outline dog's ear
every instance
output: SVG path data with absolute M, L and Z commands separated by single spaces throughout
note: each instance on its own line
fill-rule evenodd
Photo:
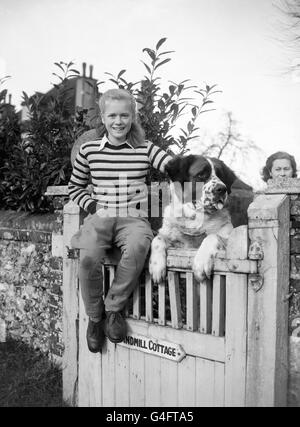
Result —
M 232 185 L 237 178 L 237 177 L 233 171 L 221 160 L 216 158 L 212 159 L 214 165 L 216 174 L 221 181 L 225 184 L 227 189 L 227 193 L 230 194 Z
M 176 156 L 167 163 L 165 167 L 165 170 L 171 180 L 171 181 L 175 182 L 177 181 L 181 183 L 183 183 L 187 181 L 189 181 L 189 177 L 188 173 L 190 166 L 194 160 L 195 156 L 193 155 L 183 156 L 177 155 L 179 156 Z

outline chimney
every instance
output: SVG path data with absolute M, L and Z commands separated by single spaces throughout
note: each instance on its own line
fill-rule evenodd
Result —
M 12 95 L 10 93 L 9 95 L 9 99 L 8 103 L 11 104 Z
M 82 65 L 83 69 L 83 77 L 86 77 L 86 64 L 84 61 Z
M 93 70 L 93 65 L 90 65 L 89 68 L 90 73 L 89 78 L 92 78 Z

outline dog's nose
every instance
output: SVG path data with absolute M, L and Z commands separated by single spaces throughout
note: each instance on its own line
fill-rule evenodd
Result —
M 214 192 L 220 196 L 221 196 L 225 195 L 226 191 L 226 187 L 225 186 L 221 184 L 217 184 L 215 188 L 214 187 Z

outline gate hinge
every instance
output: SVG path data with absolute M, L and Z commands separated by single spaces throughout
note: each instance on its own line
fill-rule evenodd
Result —
M 250 244 L 250 245 L 248 253 L 248 258 L 252 260 L 260 260 L 264 258 L 264 255 L 262 245 L 259 241 L 255 240 Z
M 252 273 L 253 274 L 249 274 L 248 279 L 248 283 L 251 288 L 256 292 L 257 292 L 262 288 L 263 284 L 263 278 L 260 274 Z
M 67 258 L 72 259 L 78 259 L 79 257 L 79 249 L 75 248 L 69 248 L 69 246 L 66 246 L 67 250 Z

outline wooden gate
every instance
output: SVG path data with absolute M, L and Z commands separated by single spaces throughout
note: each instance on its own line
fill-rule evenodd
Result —
M 289 263 L 289 247 L 288 222 L 289 201 L 287 196 L 258 196 L 249 209 L 249 225 L 236 228 L 230 237 L 226 252 L 218 254 L 212 280 L 200 283 L 195 281 L 191 268 L 195 251 L 169 250 L 167 259 L 168 275 L 166 282 L 157 285 L 153 285 L 146 268 L 141 277 L 140 283 L 127 307 L 128 336 L 123 344 L 113 344 L 107 340 L 101 354 L 93 354 L 88 351 L 86 343 L 87 319 L 81 298 L 78 294 L 78 259 L 66 254 L 64 260 L 64 335 L 65 343 L 64 366 L 64 398 L 72 404 L 80 406 L 143 406 L 147 407 L 186 406 L 284 406 L 286 402 L 287 362 L 287 304 L 284 298 L 288 291 Z M 80 222 L 78 208 L 71 202 L 65 206 L 64 235 L 66 248 Z M 113 260 L 107 260 L 104 267 L 105 282 L 108 287 L 114 277 L 115 267 Z

